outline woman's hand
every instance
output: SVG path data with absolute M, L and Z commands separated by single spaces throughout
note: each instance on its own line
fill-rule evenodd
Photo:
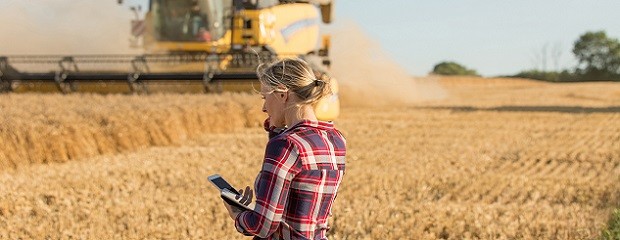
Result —
M 240 203 L 247 206 L 248 205 L 252 202 L 253 198 L 253 193 L 252 189 L 248 186 L 246 186 L 245 190 L 241 189 L 239 191 L 240 193 L 236 198 Z M 236 220 L 237 215 L 241 213 L 243 210 L 237 208 L 230 205 L 225 201 L 223 201 L 226 208 L 228 212 L 230 217 L 234 220 Z
M 240 203 L 247 206 L 252 202 L 253 197 L 253 193 L 252 189 L 248 186 L 246 186 L 245 191 L 241 189 L 239 191 L 240 193 L 241 194 L 237 195 L 236 200 L 239 200 Z
M 223 201 L 224 204 L 228 212 L 231 219 L 236 220 L 237 215 L 241 213 L 242 211 L 239 209 L 230 205 L 225 201 Z

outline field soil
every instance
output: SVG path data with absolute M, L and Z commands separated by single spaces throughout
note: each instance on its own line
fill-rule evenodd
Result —
M 608 82 L 552 84 L 522 79 L 502 79 L 429 77 L 414 79 L 422 86 L 431 81 L 442 88 L 443 98 L 396 104 L 365 105 L 345 102 L 336 125 L 348 139 L 347 170 L 333 209 L 329 239 L 590 239 L 598 236 L 615 208 L 620 207 L 620 84 Z M 231 94 L 217 96 L 168 94 L 143 96 L 74 94 L 0 94 L 0 144 L 0 239 L 244 239 L 234 228 L 215 189 L 205 178 L 218 172 L 238 188 L 252 183 L 260 167 L 267 137 L 259 126 L 264 117 L 259 96 Z

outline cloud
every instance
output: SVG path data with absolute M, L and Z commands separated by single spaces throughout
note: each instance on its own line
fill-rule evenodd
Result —
M 81 1 L 66 0 L 44 1 L 33 1 L 3 0 L 0 10 L 0 29 L 4 30 L 0 37 L 0 55 L 29 54 L 92 54 L 123 53 L 137 52 L 129 48 L 130 29 L 129 24 L 132 15 L 126 6 L 118 6 L 115 1 L 97 1 L 93 0 Z

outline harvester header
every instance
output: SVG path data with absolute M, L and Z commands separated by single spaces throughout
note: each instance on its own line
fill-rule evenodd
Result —
M 235 55 L 211 53 L 177 53 L 173 54 L 118 55 L 86 55 L 64 56 L 49 55 L 41 56 L 8 56 L 0 57 L 0 83 L 3 91 L 11 91 L 20 84 L 37 83 L 54 83 L 60 92 L 67 93 L 78 91 L 79 84 L 108 82 L 115 83 L 127 83 L 132 92 L 146 92 L 146 83 L 181 81 L 197 81 L 204 84 L 205 92 L 219 92 L 218 84 L 223 82 L 246 81 L 256 80 L 256 73 L 250 68 L 245 71 L 223 71 L 220 65 L 223 61 L 230 67 L 238 66 L 239 70 L 243 66 L 257 66 L 260 61 L 271 61 L 276 56 L 272 55 L 243 54 L 239 53 Z M 151 68 L 165 69 L 169 70 L 179 66 L 194 69 L 202 67 L 201 71 L 191 70 L 187 71 L 155 71 Z M 22 72 L 13 66 L 21 66 L 28 69 L 54 69 L 46 72 Z M 107 70 L 101 70 L 102 66 L 108 66 Z

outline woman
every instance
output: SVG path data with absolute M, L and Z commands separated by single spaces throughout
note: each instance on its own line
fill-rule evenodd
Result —
M 315 115 L 313 105 L 321 98 L 328 95 L 330 91 L 328 80 L 317 79 L 309 65 L 301 59 L 284 59 L 268 65 L 261 65 L 257 70 L 261 86 L 261 95 L 264 100 L 263 111 L 267 113 L 266 129 L 270 132 L 270 139 L 267 144 L 262 168 L 255 181 L 255 211 L 241 211 L 224 203 L 239 232 L 257 239 L 326 239 L 327 221 L 345 170 L 345 140 L 341 133 L 329 122 L 318 121 Z M 242 201 L 251 202 L 252 192 L 247 186 Z M 277 129 L 284 129 L 280 132 L 273 132 Z

